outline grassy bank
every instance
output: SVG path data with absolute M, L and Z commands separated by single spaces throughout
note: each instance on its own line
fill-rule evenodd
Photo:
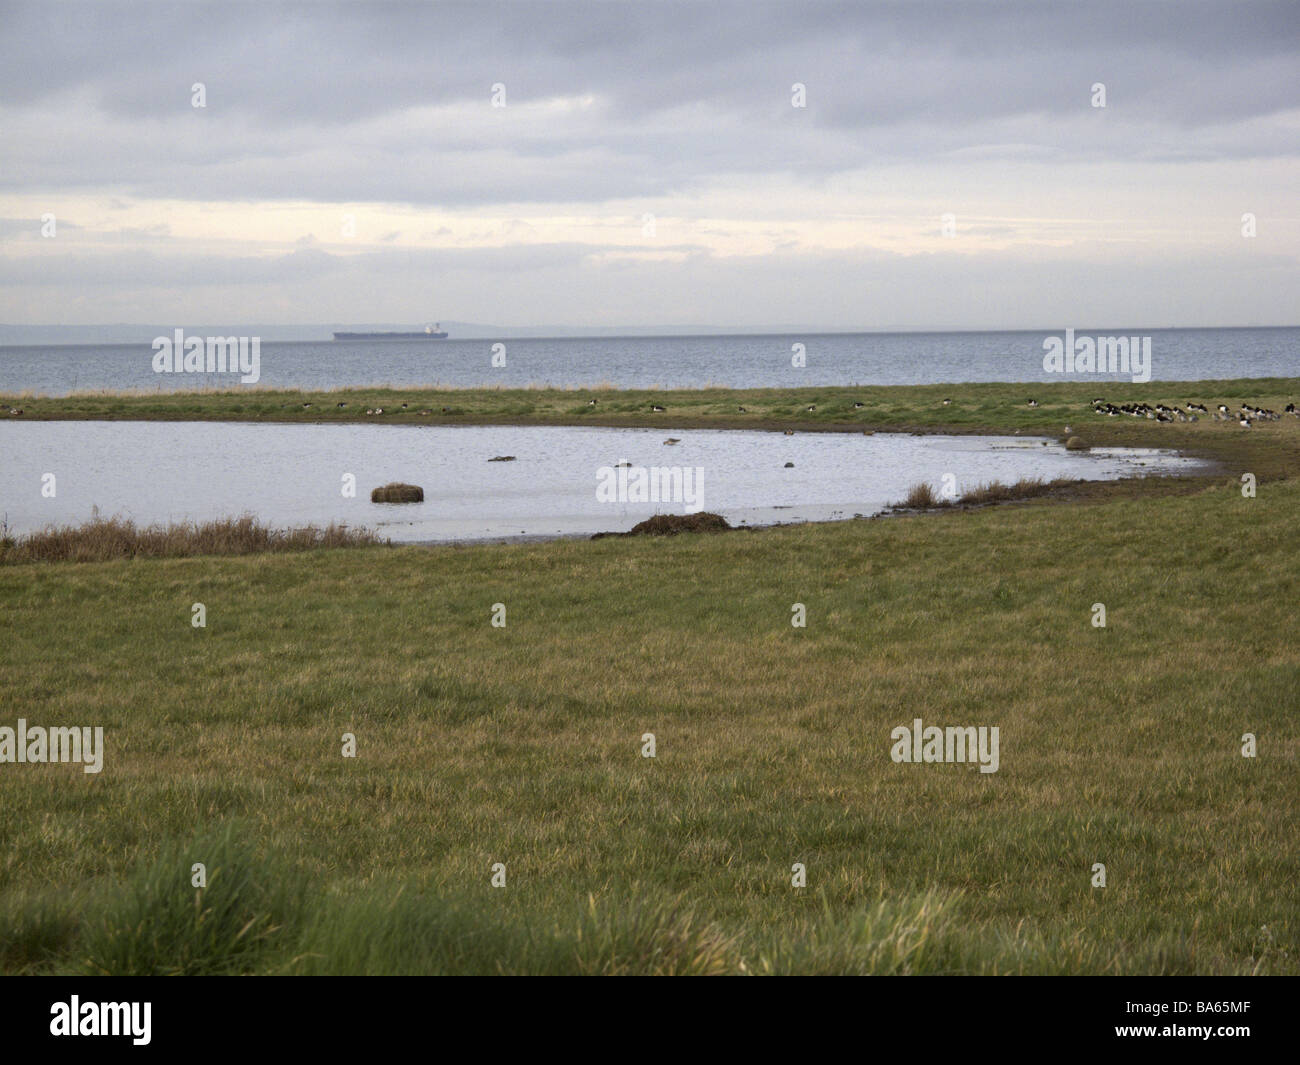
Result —
M 296 554 L 6 567 L 0 574 L 2 724 L 103 725 L 108 749 L 98 776 L 73 765 L 0 765 L 0 966 L 6 971 L 496 972 L 1299 972 L 1297 799 L 1300 504 L 1295 428 L 1129 424 L 1125 431 L 1215 434 L 1274 474 L 1247 500 L 1228 474 L 1187 491 L 1064 506 L 1038 501 L 961 512 L 727 534 L 453 548 L 339 549 Z M 891 762 L 891 730 L 920 717 L 926 724 L 1000 726 L 1001 769 Z M 196 903 L 189 870 L 198 861 L 222 872 Z M 1258 758 L 1241 757 L 1242 733 L 1258 736 Z M 191 627 L 192 603 L 206 604 L 207 628 Z M 807 888 L 791 887 L 792 864 L 807 866 Z M 791 627 L 793 603 L 806 605 L 807 628 Z M 1106 864 L 1107 887 L 1091 887 L 1093 863 Z M 506 887 L 489 886 L 496 862 L 507 864 Z M 342 758 L 343 733 L 356 735 L 357 757 Z M 641 757 L 644 733 L 656 734 L 656 758 Z M 491 625 L 494 603 L 506 604 L 506 627 Z M 1107 607 L 1106 628 L 1091 625 L 1097 602 Z M 1209 391 L 1161 393 L 1185 404 Z M 1257 385 L 1250 402 L 1279 402 Z
M 25 419 L 231 420 L 285 422 L 396 424 L 579 424 L 625 426 L 845 429 L 907 429 L 969 432 L 1016 429 L 1061 434 L 1066 420 L 1083 419 L 1083 429 L 1110 432 L 1135 420 L 1098 418 L 1091 413 L 1091 399 L 1185 405 L 1190 401 L 1236 405 L 1245 401 L 1281 411 L 1288 402 L 1300 402 L 1300 378 L 1244 379 L 1197 382 L 1114 383 L 1072 380 L 1049 384 L 989 383 L 903 386 L 657 390 L 518 388 L 439 389 L 349 388 L 326 391 L 283 391 L 258 387 L 203 392 L 81 393 L 65 397 L 0 395 L 0 412 L 20 408 Z M 1176 432 L 1184 426 L 1154 426 Z
M 208 555 L 239 555 L 313 550 L 322 548 L 375 545 L 384 542 L 370 532 L 336 524 L 273 529 L 248 515 L 237 518 L 143 526 L 128 519 L 98 517 L 79 525 L 51 526 L 33 533 L 14 536 L 0 524 L 0 565 L 15 565 L 27 562 L 93 562 L 117 559 L 194 557 Z

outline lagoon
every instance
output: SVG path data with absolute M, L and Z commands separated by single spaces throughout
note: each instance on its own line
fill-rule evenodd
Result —
M 50 524 L 78 524 L 95 515 L 128 517 L 141 524 L 207 520 L 250 513 L 272 527 L 338 522 L 370 528 L 396 542 L 462 541 L 573 536 L 626 529 L 655 513 L 718 512 L 735 526 L 831 520 L 876 514 L 905 497 L 910 487 L 923 480 L 939 491 L 950 474 L 958 494 L 994 479 L 1009 483 L 1024 477 L 1101 480 L 1202 470 L 1202 461 L 1155 449 L 1107 448 L 1071 453 L 1053 439 L 999 436 L 826 433 L 540 426 L 266 425 L 212 422 L 48 422 L 0 422 L 0 516 L 13 534 L 29 533 Z M 699 505 L 600 500 L 601 470 L 626 462 L 635 467 L 681 467 L 699 471 Z M 424 503 L 371 504 L 370 490 L 393 480 L 423 486 Z M 355 497 L 343 494 L 347 474 L 355 477 Z

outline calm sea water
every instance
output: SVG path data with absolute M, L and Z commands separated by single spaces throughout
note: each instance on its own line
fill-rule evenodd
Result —
M 941 490 L 949 473 L 959 493 L 989 480 L 1013 481 L 1021 477 L 1104 479 L 1197 469 L 1199 463 L 1164 452 L 1110 448 L 1078 453 L 1041 439 L 893 434 L 803 433 L 704 430 L 676 431 L 582 427 L 484 427 L 265 425 L 230 423 L 0 421 L 0 513 L 14 532 L 30 532 L 49 524 L 77 524 L 93 515 L 130 517 L 142 524 L 254 514 L 273 527 L 338 522 L 369 527 L 396 541 L 472 540 L 622 531 L 654 513 L 684 513 L 683 503 L 602 502 L 596 497 L 600 468 L 626 461 L 641 467 L 680 466 L 703 471 L 699 508 L 720 513 L 735 525 L 830 519 L 872 514 L 902 499 L 919 480 Z M 369 502 L 370 489 L 396 479 L 424 487 L 422 504 L 384 505 Z M 343 475 L 356 476 L 356 498 L 342 495 Z M 55 475 L 53 499 L 41 493 L 46 473 Z M 515 455 L 513 462 L 489 462 L 496 455 Z
M 492 366 L 493 340 L 450 340 L 431 342 L 269 342 L 262 344 L 260 387 L 315 389 L 388 384 L 404 386 L 587 386 L 606 384 L 625 388 L 758 387 L 1062 380 L 1042 370 L 1044 332 L 973 332 L 959 333 L 839 334 L 541 339 L 504 339 L 506 366 Z M 150 345 L 0 346 L 0 393 L 66 394 L 78 390 L 193 390 L 206 387 L 241 387 L 235 375 L 154 374 Z M 1300 327 L 1263 329 L 1188 329 L 1182 330 L 1076 329 L 1076 335 L 1150 335 L 1153 380 L 1189 380 L 1300 375 Z M 807 366 L 792 368 L 792 347 L 803 344 Z M 1092 374 L 1097 380 L 1123 380 L 1123 375 Z

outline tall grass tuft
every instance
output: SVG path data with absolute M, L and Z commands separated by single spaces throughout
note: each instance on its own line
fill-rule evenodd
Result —
M 7 899 L 0 909 L 0 972 L 17 975 L 44 971 L 72 950 L 77 932 L 77 921 L 71 905 L 65 898 L 39 898 L 15 897 Z
M 957 506 L 975 506 L 1041 496 L 1069 482 L 1061 479 L 1045 482 L 1038 478 L 1022 478 L 1009 485 L 996 480 L 976 487 L 967 491 L 958 500 L 937 496 L 928 483 L 919 483 L 912 487 L 903 503 L 896 506 L 912 509 L 931 509 Z
M 757 972 L 769 975 L 912 975 L 944 971 L 942 946 L 957 926 L 958 896 L 930 893 L 899 899 L 886 899 L 848 914 L 836 914 L 826 901 L 820 918 L 775 935 L 759 954 Z
M 631 901 L 615 907 L 591 898 L 579 924 L 573 946 L 574 971 L 581 975 L 624 976 L 699 976 L 722 975 L 745 971 L 736 939 L 680 902 Z
M 206 555 L 243 555 L 266 552 L 304 551 L 319 548 L 364 546 L 382 543 L 371 531 L 332 523 L 326 527 L 307 526 L 278 530 L 263 525 L 251 515 L 199 523 L 190 522 L 139 527 L 129 519 L 96 517 L 81 525 L 52 526 L 24 536 L 0 535 L 0 565 L 34 562 L 97 562 L 128 558 L 172 558 Z
M 234 826 L 218 834 L 199 837 L 186 846 L 168 845 L 156 861 L 138 870 L 121 890 L 88 917 L 83 932 L 84 971 L 94 975 L 198 975 L 243 974 L 266 970 L 278 953 L 291 949 L 304 919 L 308 902 L 305 878 L 288 864 L 257 857 L 249 846 L 237 841 Z M 206 887 L 192 887 L 192 865 L 198 861 L 206 866 Z
M 902 506 L 917 509 L 928 509 L 944 504 L 935 494 L 930 484 L 922 482 L 913 486 L 909 491 Z
M 679 903 L 637 899 L 615 905 L 590 899 L 585 907 L 498 903 L 485 906 L 482 899 L 464 895 L 434 895 L 399 889 L 385 901 L 376 890 L 347 900 L 331 898 L 314 912 L 289 971 L 317 975 L 486 975 L 490 974 L 631 975 L 717 975 L 744 970 L 733 938 Z
M 1038 478 L 1022 478 L 1009 485 L 996 481 L 981 485 L 963 494 L 959 502 L 965 505 L 979 505 L 1034 497 L 1049 493 L 1054 487 L 1067 482 L 1061 481 L 1045 482 Z
M 362 895 L 344 898 L 329 896 L 316 908 L 306 926 L 288 971 L 308 975 L 487 975 L 528 970 L 543 939 L 534 938 L 525 923 L 471 898 L 433 896 L 399 887 L 387 898 L 376 888 Z

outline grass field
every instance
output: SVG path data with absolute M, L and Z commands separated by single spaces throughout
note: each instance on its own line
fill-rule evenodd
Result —
M 1171 426 L 1089 415 L 1086 400 L 1245 401 L 1280 408 L 1300 395 L 1298 380 L 1169 386 L 1007 385 L 732 393 L 438 393 L 464 420 L 576 421 L 592 395 L 608 424 L 644 424 L 646 396 L 670 408 L 651 425 L 731 424 L 730 404 L 759 408 L 762 423 L 1053 432 L 1065 416 L 1092 441 L 1183 446 L 1220 459 L 1215 476 L 942 513 L 714 535 L 426 549 L 366 547 L 287 554 L 7 566 L 0 570 L 0 724 L 103 725 L 107 750 L 98 776 L 73 765 L 0 765 L 0 971 L 17 972 L 1300 973 L 1300 786 L 1300 566 L 1300 420 L 1245 429 L 1208 422 Z M 310 417 L 319 400 L 258 394 L 24 399 L 25 417 L 235 417 Z M 928 724 L 1000 727 L 1000 770 L 891 761 L 891 730 L 917 718 Z M 1255 499 L 1239 491 L 1241 471 L 1260 477 Z M 191 888 L 192 863 L 207 864 L 208 888 Z M 192 603 L 206 604 L 207 628 L 191 627 Z M 1245 732 L 1257 736 L 1258 757 L 1241 756 Z M 807 887 L 791 887 L 793 863 L 806 866 Z M 494 863 L 506 864 L 506 887 L 491 887 Z M 791 626 L 794 603 L 806 606 L 807 628 Z M 1094 862 L 1106 865 L 1106 887 L 1091 886 Z M 1094 603 L 1106 604 L 1106 628 L 1092 626 Z M 655 734 L 656 758 L 642 757 L 643 734 Z M 343 734 L 356 736 L 356 758 L 342 757 Z

